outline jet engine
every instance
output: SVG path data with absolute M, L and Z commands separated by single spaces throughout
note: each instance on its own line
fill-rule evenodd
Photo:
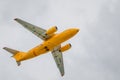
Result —
M 64 45 L 66 46 L 61 47 L 60 51 L 62 52 L 66 51 L 71 48 L 71 44 L 70 43 L 68 44 Z
M 54 26 L 52 27 L 45 32 L 47 33 L 45 34 L 50 35 L 54 33 L 57 31 L 57 28 L 58 27 Z

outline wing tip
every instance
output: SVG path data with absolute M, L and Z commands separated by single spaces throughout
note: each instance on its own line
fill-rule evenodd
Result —
M 17 18 L 13 19 L 16 21 L 19 19 Z
M 61 74 L 62 78 L 64 75 L 65 74 Z
M 3 47 L 3 49 L 6 49 L 6 47 Z

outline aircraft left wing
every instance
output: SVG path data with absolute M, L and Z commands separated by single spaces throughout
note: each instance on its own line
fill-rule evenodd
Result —
M 61 74 L 61 76 L 64 76 L 64 68 L 63 59 L 62 52 L 60 50 L 60 46 L 56 47 L 55 47 L 52 52 L 52 54 L 56 63 L 57 66 Z
M 14 20 L 21 24 L 22 26 L 23 24 L 23 28 L 24 27 L 37 36 L 43 40 L 45 40 L 49 37 L 45 34 L 46 30 L 34 25 L 20 19 L 16 18 Z

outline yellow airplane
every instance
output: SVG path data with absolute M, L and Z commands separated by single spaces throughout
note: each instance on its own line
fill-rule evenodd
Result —
M 41 28 L 27 22 L 17 18 L 15 19 L 13 19 L 22 25 L 31 32 L 43 40 L 42 44 L 39 45 L 34 48 L 33 48 L 27 52 L 24 52 L 16 50 L 6 47 L 2 48 L 13 54 L 13 59 L 14 57 L 19 67 L 20 63 L 21 65 L 21 61 L 22 61 L 33 58 L 40 55 L 45 53 L 51 51 L 51 52 L 53 56 L 57 66 L 61 74 L 62 77 L 64 74 L 64 67 L 62 53 L 63 52 L 71 48 L 71 44 L 66 44 L 65 46 L 61 46 L 61 42 L 62 43 L 74 36 L 79 30 L 78 28 L 71 28 L 64 31 L 60 33 L 54 33 L 57 31 L 57 27 L 55 26 L 54 26 L 47 30 Z

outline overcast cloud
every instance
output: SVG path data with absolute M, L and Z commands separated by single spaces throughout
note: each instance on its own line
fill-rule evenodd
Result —
M 11 0 L 0 0 L 0 80 L 120 80 L 120 51 L 119 47 L 120 43 L 120 30 L 120 21 L 120 1 L 118 0 L 58 0 Z M 12 19 L 16 18 L 16 17 L 20 18 L 31 23 L 39 26 L 45 29 L 47 29 L 51 27 L 49 26 L 57 25 L 59 30 L 58 29 L 58 33 L 67 28 L 73 27 L 77 27 L 81 29 L 81 31 L 73 38 L 65 43 L 64 44 L 68 43 L 72 43 L 72 48 L 66 52 L 65 52 L 64 56 L 65 72 L 65 76 L 61 77 L 59 72 L 53 59 L 50 53 L 45 54 L 30 60 L 22 62 L 22 65 L 19 67 L 17 66 L 15 61 L 8 52 L 4 51 L 2 48 L 6 46 L 15 49 L 22 51 L 26 51 L 41 43 L 43 41 L 25 29 L 19 24 Z

